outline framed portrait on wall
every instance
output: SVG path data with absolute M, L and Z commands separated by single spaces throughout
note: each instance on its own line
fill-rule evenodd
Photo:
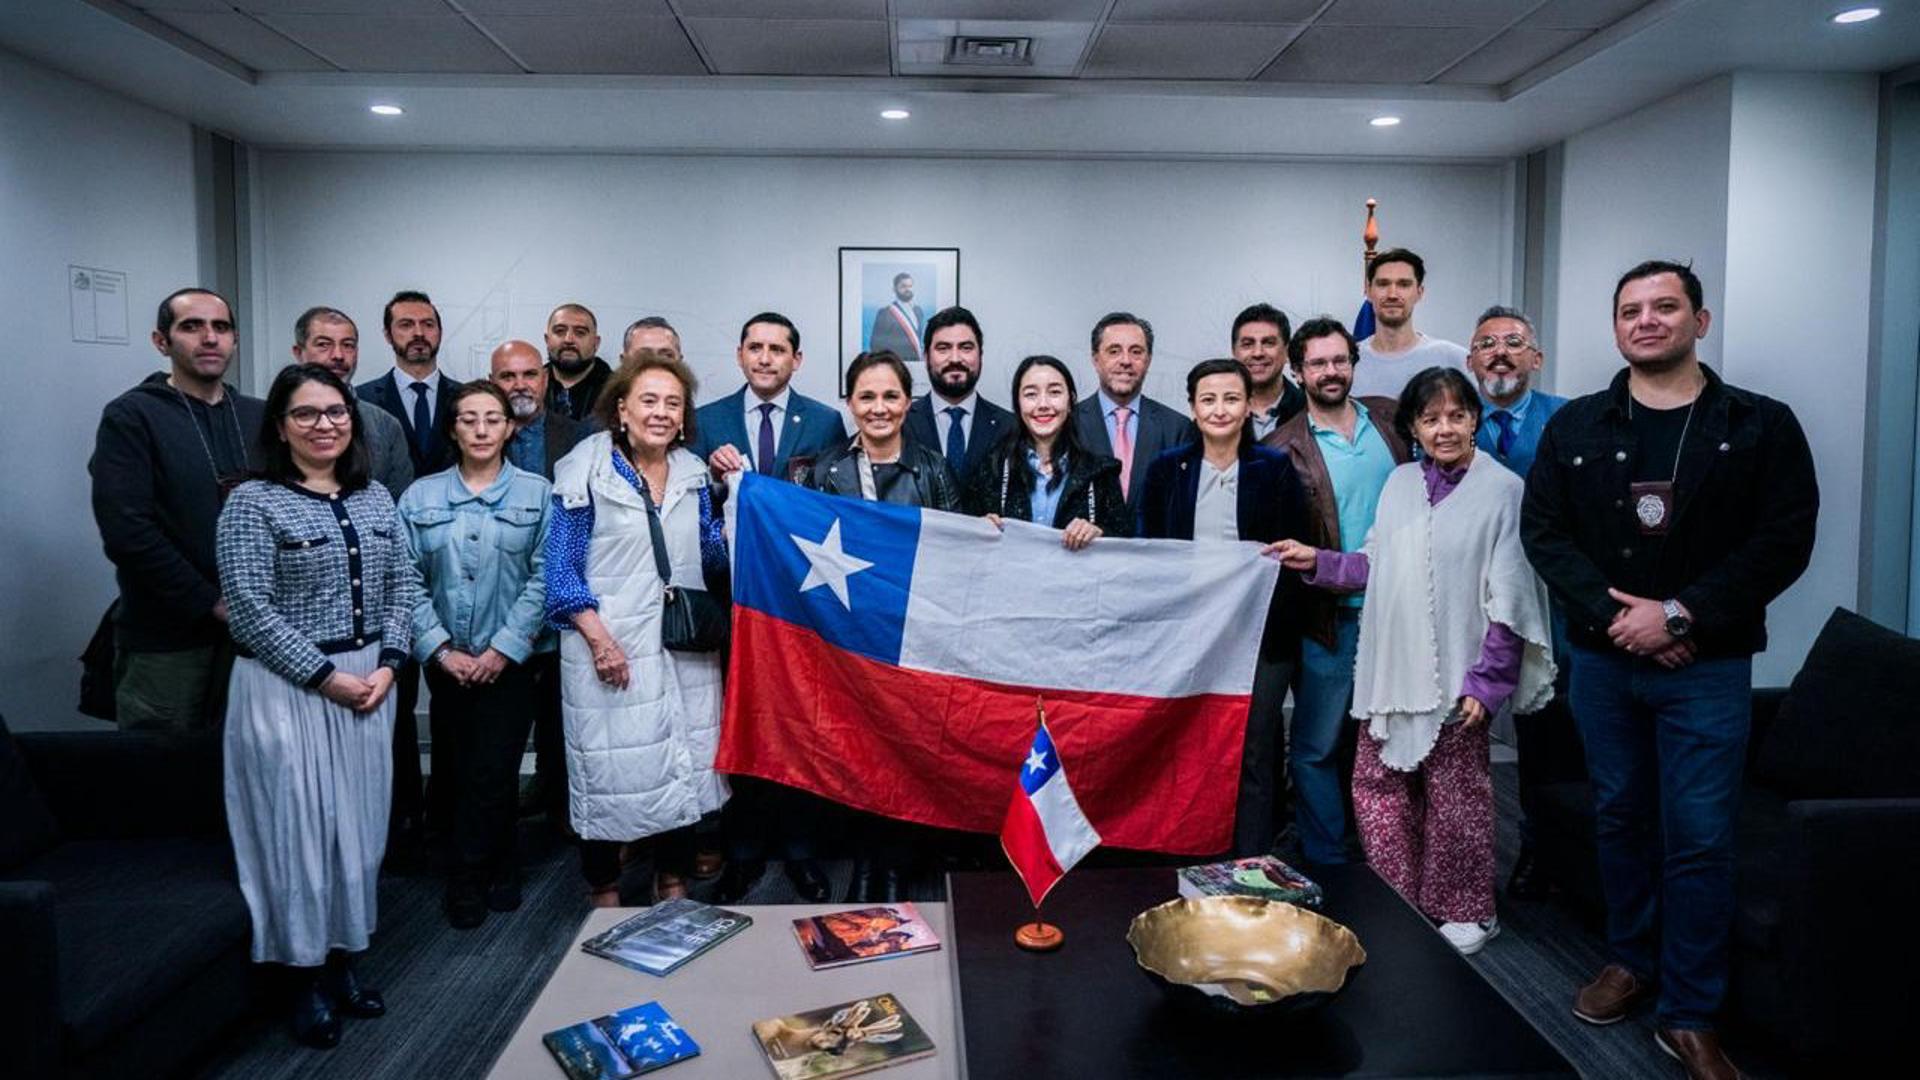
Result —
M 959 303 L 960 250 L 956 248 L 839 247 L 840 393 L 844 396 L 844 371 L 859 352 L 884 349 L 898 353 L 914 373 L 916 387 L 926 385 L 921 336 L 927 319 L 939 310 Z

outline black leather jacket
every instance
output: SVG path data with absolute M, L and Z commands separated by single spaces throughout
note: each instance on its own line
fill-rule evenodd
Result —
M 1133 533 L 1133 519 L 1119 485 L 1119 461 L 1107 456 L 1085 451 L 1068 457 L 1063 489 L 1052 523 L 1053 528 L 1063 528 L 1077 517 L 1091 521 L 1107 536 L 1129 538 Z M 965 512 L 978 515 L 991 513 L 1025 522 L 1031 515 L 1032 472 L 1024 459 L 1026 444 L 1020 444 L 1020 459 L 1009 464 L 1010 443 L 1003 442 L 984 457 L 968 479 L 962 496 Z
M 899 461 L 911 477 L 911 482 L 899 484 L 887 493 L 886 502 L 957 512 L 961 510 L 960 488 L 944 457 L 937 452 L 915 443 L 904 441 Z M 856 448 L 859 442 L 856 438 L 826 454 L 814 463 L 806 478 L 806 486 L 814 490 L 858 499 L 862 497 Z

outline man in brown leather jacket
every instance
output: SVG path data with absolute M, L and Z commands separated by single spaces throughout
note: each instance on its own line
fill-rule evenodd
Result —
M 1262 441 L 1289 454 L 1306 493 L 1309 545 L 1331 551 L 1358 551 L 1364 544 L 1385 479 L 1410 453 L 1393 425 L 1396 404 L 1391 398 L 1349 398 L 1359 351 L 1349 331 L 1335 319 L 1321 318 L 1305 321 L 1288 342 L 1289 363 L 1306 391 L 1307 407 Z M 1336 753 L 1351 697 L 1361 598 L 1305 590 L 1298 600 L 1303 604 L 1301 657 L 1293 684 L 1295 704 L 1288 760 L 1296 798 L 1295 816 L 1306 861 L 1323 865 L 1345 862 L 1349 829 L 1345 792 Z

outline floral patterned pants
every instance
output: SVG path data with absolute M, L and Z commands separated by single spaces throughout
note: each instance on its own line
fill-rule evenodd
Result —
M 1489 724 L 1468 732 L 1457 722 L 1444 725 L 1431 752 L 1415 771 L 1403 772 L 1386 767 L 1380 759 L 1381 744 L 1362 726 L 1353 776 L 1353 798 L 1358 830 L 1370 867 L 1424 914 L 1442 922 L 1479 922 L 1493 918 L 1495 910 L 1494 806 L 1489 765 Z

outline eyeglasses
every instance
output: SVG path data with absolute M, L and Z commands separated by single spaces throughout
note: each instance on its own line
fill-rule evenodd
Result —
M 1524 336 L 1516 333 L 1497 338 L 1490 335 L 1475 340 L 1472 344 L 1473 350 L 1477 352 L 1490 351 L 1500 344 L 1511 350 L 1537 350 L 1537 345 Z
M 1341 355 L 1329 358 L 1319 358 L 1304 360 L 1301 366 L 1304 371 L 1311 372 L 1325 370 L 1332 370 L 1347 369 L 1353 367 L 1353 358 L 1347 355 Z
M 284 416 L 300 430 L 310 430 L 316 428 L 323 417 L 332 427 L 347 426 L 350 422 L 350 409 L 344 405 L 333 405 L 323 409 L 311 406 L 300 406 L 289 409 Z

